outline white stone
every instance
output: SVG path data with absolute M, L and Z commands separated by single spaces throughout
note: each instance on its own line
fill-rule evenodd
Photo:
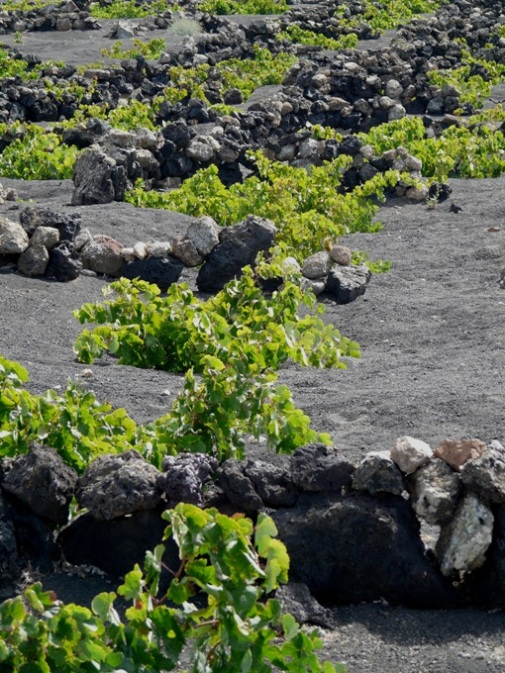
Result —
M 453 515 L 461 488 L 460 476 L 446 463 L 439 459 L 434 459 L 414 473 L 410 479 L 413 488 L 411 492 L 411 500 L 415 513 L 429 524 L 438 525 L 446 525 Z
M 408 436 L 404 436 L 397 439 L 391 451 L 391 458 L 404 474 L 410 474 L 414 472 L 420 467 L 430 461 L 433 455 L 432 448 L 424 441 Z
M 386 83 L 385 90 L 385 95 L 393 99 L 398 99 L 403 92 L 403 88 L 399 82 L 395 79 L 391 79 Z
M 139 148 L 152 150 L 157 148 L 159 146 L 160 142 L 157 135 L 152 131 L 148 129 L 143 128 L 139 128 L 135 130 L 136 140 L 136 146 Z
M 422 171 L 423 164 L 422 160 L 414 156 L 409 154 L 405 159 L 405 165 L 408 171 Z
M 145 248 L 147 252 L 148 256 L 155 257 L 166 257 L 171 252 L 172 246 L 171 241 L 155 241 L 153 242 L 149 242 L 145 244 Z
M 151 151 L 147 149 L 140 148 L 140 149 L 135 150 L 135 157 L 141 167 L 145 170 L 149 170 L 154 171 L 158 167 L 158 163 L 155 158 Z
M 311 290 L 315 296 L 320 295 L 326 289 L 326 285 L 325 280 L 321 280 L 311 279 L 305 277 L 301 277 L 300 286 L 303 291 Z
M 30 240 L 30 246 L 34 246 L 41 245 L 50 250 L 57 245 L 60 239 L 60 234 L 59 230 L 53 227 L 39 226 L 35 230 Z
M 186 238 L 192 242 L 200 255 L 207 256 L 219 242 L 219 234 L 220 228 L 213 218 L 206 216 L 202 216 L 190 225 L 186 233 Z
M 301 267 L 297 260 L 293 257 L 289 256 L 282 260 L 282 267 L 289 273 L 301 273 Z
M 118 147 L 125 148 L 131 148 L 135 146 L 136 142 L 136 138 L 135 134 L 121 129 L 113 128 L 109 133 L 107 139 L 114 145 Z
M 148 255 L 147 249 L 146 248 L 146 244 L 143 242 L 136 242 L 133 247 L 133 250 L 134 254 L 137 259 L 145 259 Z
M 406 111 L 404 107 L 400 104 L 396 104 L 388 109 L 388 122 L 401 119 L 406 116 Z
M 380 108 L 388 110 L 393 107 L 396 103 L 393 99 L 388 96 L 381 96 L 379 99 L 379 104 Z
M 483 565 L 486 552 L 492 540 L 494 517 L 489 507 L 479 500 L 475 494 L 468 493 L 461 501 L 451 522 L 441 533 L 437 546 L 437 554 L 440 562 L 441 570 L 444 575 L 469 572 Z
M 209 135 L 196 135 L 190 142 L 186 150 L 186 155 L 190 158 L 200 162 L 207 162 L 211 160 L 220 148 L 220 146 L 216 139 Z
M 300 144 L 298 151 L 298 158 L 309 158 L 317 156 L 320 152 L 320 147 L 321 143 L 314 139 L 309 137 L 303 140 Z
M 306 277 L 313 280 L 325 278 L 328 274 L 331 268 L 333 261 L 327 251 L 321 251 L 309 256 L 304 262 L 302 266 L 302 274 Z
M 27 233 L 20 224 L 0 216 L 0 254 L 20 254 L 28 247 L 29 241 Z

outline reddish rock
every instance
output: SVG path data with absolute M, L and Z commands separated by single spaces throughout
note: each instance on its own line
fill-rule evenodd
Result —
M 445 439 L 435 448 L 434 453 L 435 457 L 442 459 L 454 469 L 460 471 L 463 465 L 469 460 L 473 460 L 480 457 L 484 452 L 486 448 L 486 444 L 478 439 L 469 439 L 457 440 Z

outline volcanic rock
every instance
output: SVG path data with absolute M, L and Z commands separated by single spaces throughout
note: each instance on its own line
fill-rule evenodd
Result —
M 199 290 L 207 292 L 219 291 L 229 281 L 241 275 L 244 266 L 254 264 L 258 252 L 268 250 L 274 243 L 276 231 L 275 225 L 269 220 L 250 214 L 245 220 L 233 226 L 222 229 L 220 233 L 220 243 L 211 252 L 199 272 L 197 279 L 197 283 Z
M 346 304 L 353 301 L 365 293 L 366 289 L 371 277 L 371 271 L 366 265 L 362 265 L 345 267 L 338 265 L 334 265 L 331 269 L 326 280 L 326 290 L 331 293 L 337 304 Z
M 476 569 L 484 563 L 487 550 L 491 543 L 492 539 L 494 517 L 489 507 L 474 494 L 468 493 L 461 500 L 453 517 L 448 525 L 442 529 L 437 545 L 436 550 L 442 573 L 447 576 L 458 573 L 465 573 Z
M 223 491 L 227 499 L 233 504 L 247 512 L 253 512 L 258 511 L 264 507 L 263 502 L 255 488 L 251 478 L 245 474 L 244 467 L 242 462 L 234 459 L 229 459 L 222 464 L 217 473 L 217 484 Z
M 204 503 L 204 487 L 209 483 L 217 469 L 219 463 L 214 457 L 203 454 L 181 453 L 176 456 L 166 456 L 163 460 L 163 474 L 158 483 L 163 490 L 168 501 L 174 505 L 180 502 L 192 503 L 201 507 Z
M 293 483 L 300 489 L 313 492 L 322 491 L 339 491 L 344 487 L 350 485 L 354 467 L 350 462 L 341 456 L 335 448 L 316 443 L 307 445 L 296 450 L 291 456 L 291 474 Z
M 505 449 L 498 441 L 494 441 L 489 444 L 484 452 L 478 457 L 467 461 L 463 466 L 461 472 L 461 478 L 466 487 L 470 490 L 478 494 L 486 501 L 497 503 L 505 503 Z
M 167 523 L 161 516 L 165 508 L 157 508 L 144 511 L 136 511 L 130 515 L 110 520 L 96 520 L 91 513 L 83 514 L 62 530 L 57 538 L 66 561 L 75 565 L 92 565 L 114 576 L 123 576 L 131 570 L 136 563 L 142 566 L 147 551 L 152 551 L 162 540 Z M 166 550 L 162 561 L 170 568 L 176 570 L 180 564 L 177 545 L 171 538 L 164 543 Z
M 46 228 L 53 228 L 59 231 L 60 242 L 67 241 L 74 242 L 80 232 L 82 216 L 78 213 L 74 213 L 70 215 L 66 214 L 50 209 L 31 207 L 27 207 L 20 211 L 19 219 L 21 224 L 27 233 L 31 236 L 35 235 L 36 230 L 41 227 Z
M 101 150 L 95 147 L 90 147 L 82 152 L 78 157 L 75 164 L 73 179 L 75 188 L 72 197 L 72 205 L 83 205 L 102 204 L 123 200 L 127 182 L 125 167 L 117 165 L 115 160 L 108 156 Z
M 352 497 L 343 497 L 336 494 L 302 494 L 294 508 L 278 510 L 272 514 L 281 538 L 287 548 L 290 559 L 290 579 L 307 585 L 316 598 L 327 604 L 356 603 L 364 601 L 384 600 L 413 607 L 451 607 L 456 602 L 453 587 L 424 556 L 424 550 L 418 534 L 418 525 L 409 503 L 399 496 L 388 495 L 378 496 L 357 495 Z
M 64 241 L 50 251 L 49 263 L 46 270 L 46 276 L 53 277 L 59 281 L 69 281 L 77 278 L 82 268 L 82 263 L 78 258 L 78 254 L 68 242 Z
M 173 283 L 177 282 L 184 268 L 183 264 L 179 259 L 172 255 L 165 257 L 149 257 L 145 259 L 140 259 L 127 263 L 122 270 L 122 276 L 131 279 L 139 278 L 148 282 L 153 283 L 158 285 L 162 291 L 166 291 Z
M 0 255 L 14 255 L 22 253 L 28 246 L 29 240 L 27 234 L 21 225 L 6 218 L 0 216 Z
M 392 460 L 388 451 L 381 452 L 371 452 L 367 454 L 363 460 L 356 468 L 352 475 L 352 485 L 355 490 L 365 490 L 372 494 L 384 492 L 400 495 L 405 490 L 406 486 L 402 473 Z
M 137 451 L 131 450 L 117 455 L 108 455 L 100 456 L 93 461 L 79 479 L 77 484 L 76 497 L 80 505 L 87 508 L 92 516 L 98 520 L 108 520 L 116 518 L 138 511 L 153 509 L 161 502 L 160 472 L 144 460 Z
M 69 505 L 74 492 L 78 474 L 66 464 L 54 449 L 32 443 L 28 453 L 14 459 L 2 485 L 5 490 L 14 495 L 22 502 L 29 506 L 34 513 L 57 525 L 67 522 Z

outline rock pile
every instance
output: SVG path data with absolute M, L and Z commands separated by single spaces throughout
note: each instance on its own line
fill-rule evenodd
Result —
M 56 13 L 54 4 L 40 7 L 34 7 L 28 11 L 18 10 L 0 11 L 0 34 L 15 32 L 44 31 L 94 30 L 100 27 L 98 21 L 89 15 L 87 11 L 81 9 L 72 0 L 68 0 L 59 6 Z
M 107 235 L 91 235 L 88 229 L 81 230 L 81 216 L 77 213 L 67 215 L 54 210 L 26 207 L 19 212 L 19 223 L 0 216 L 0 265 L 10 264 L 23 274 L 34 277 L 47 277 L 62 281 L 74 280 L 82 271 L 114 278 L 123 277 L 155 283 L 165 292 L 172 283 L 178 281 L 184 269 L 199 267 L 196 282 L 199 290 L 212 293 L 221 290 L 227 282 L 240 276 L 243 268 L 248 265 L 254 265 L 257 253 L 268 251 L 275 243 L 276 227 L 270 220 L 251 215 L 231 227 L 220 227 L 212 218 L 205 216 L 196 219 L 188 228 L 184 236 L 164 241 L 138 242 L 129 248 Z M 335 245 L 328 251 L 322 251 L 307 258 L 301 267 L 293 258 L 286 261 L 291 270 L 300 272 L 302 287 L 311 289 L 317 295 L 325 291 L 338 303 L 349 303 L 364 293 L 371 277 L 371 271 L 364 265 L 351 266 L 352 251 L 347 247 Z M 114 173 L 108 180 L 103 172 L 94 172 L 93 186 L 87 181 L 88 193 L 98 184 L 113 187 L 115 182 Z M 115 169 L 113 165 L 104 163 L 104 171 Z
M 45 567 L 61 555 L 74 564 L 93 564 L 114 575 L 122 575 L 136 562 L 141 562 L 145 551 L 159 543 L 163 528 L 160 512 L 182 501 L 219 509 L 229 514 L 241 511 L 254 518 L 260 510 L 271 514 L 291 557 L 291 580 L 308 586 L 312 594 L 327 604 L 380 600 L 423 608 L 451 607 L 468 604 L 489 607 L 505 607 L 505 563 L 501 551 L 505 542 L 505 448 L 496 440 L 487 445 L 478 439 L 445 440 L 434 450 L 423 441 L 406 436 L 398 439 L 390 451 L 370 453 L 357 465 L 353 465 L 335 449 L 317 444 L 301 447 L 290 457 L 264 455 L 243 461 L 229 460 L 219 466 L 213 457 L 201 454 L 184 454 L 165 458 L 161 472 L 149 464 L 134 449 L 123 454 L 99 456 L 79 478 L 59 457 L 54 449 L 33 444 L 28 454 L 2 462 L 0 509 L 3 545 L 0 549 L 0 566 L 5 569 L 4 580 L 13 578 L 26 561 Z M 66 521 L 71 496 L 87 511 L 67 525 L 55 536 L 54 529 Z M 176 548 L 170 544 L 167 554 L 176 563 Z M 26 531 L 32 535 L 27 545 Z

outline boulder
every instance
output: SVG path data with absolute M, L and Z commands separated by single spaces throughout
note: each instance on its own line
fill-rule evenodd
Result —
M 190 503 L 200 506 L 204 505 L 204 488 L 210 482 L 218 467 L 218 461 L 214 457 L 203 454 L 181 453 L 176 456 L 165 456 L 162 466 L 163 474 L 158 483 L 162 489 L 171 507 L 180 502 Z
M 212 135 L 198 135 L 191 139 L 186 149 L 186 155 L 191 159 L 201 163 L 206 163 L 212 160 L 214 156 L 219 150 L 220 146 L 217 140 Z
M 459 476 L 447 463 L 439 459 L 435 459 L 414 472 L 408 479 L 411 500 L 415 513 L 429 524 L 442 526 L 448 523 L 453 515 L 462 489 L 462 485 Z
M 121 454 L 100 456 L 92 462 L 77 482 L 76 498 L 81 507 L 87 508 L 92 516 L 98 520 L 111 520 L 134 512 L 156 508 L 161 502 L 160 472 L 156 468 L 145 461 L 136 450 L 130 450 Z
M 41 276 L 45 274 L 49 261 L 49 253 L 46 247 L 42 245 L 30 245 L 19 257 L 17 264 L 18 271 L 28 276 Z
M 80 233 L 82 217 L 79 213 L 74 213 L 70 215 L 66 214 L 50 209 L 34 207 L 25 207 L 21 212 L 19 216 L 21 224 L 29 236 L 52 236 L 47 231 L 40 234 L 36 234 L 37 229 L 42 228 L 58 229 L 60 242 L 67 241 L 73 243 Z M 38 238 L 34 238 L 36 242 L 41 242 Z M 54 246 L 45 246 L 49 248 Z
M 222 464 L 217 473 L 217 484 L 223 491 L 229 502 L 247 512 L 255 512 L 263 508 L 263 502 L 255 488 L 251 478 L 246 475 L 244 471 L 244 467 L 242 462 L 234 459 L 229 459 Z
M 467 461 L 463 466 L 461 470 L 461 477 L 462 481 L 469 490 L 475 492 L 485 501 L 496 503 L 505 503 L 505 449 L 498 441 L 494 441 L 489 444 L 484 452 L 478 457 Z
M 8 506 L 5 502 L 3 494 L 0 491 L 0 600 L 10 597 L 13 592 L 12 582 L 18 580 L 22 567 L 16 537 L 14 524 Z
M 261 498 L 265 506 L 270 507 L 289 507 L 295 504 L 299 494 L 299 490 L 294 484 L 292 480 L 289 461 L 288 459 L 282 464 L 274 464 L 260 460 L 246 460 L 244 467 L 244 473 L 251 481 L 256 491 Z
M 336 494 L 302 494 L 295 508 L 277 510 L 273 515 L 281 539 L 286 546 L 290 559 L 290 581 L 305 583 L 318 600 L 326 604 L 354 603 L 383 600 L 416 608 L 434 608 L 451 607 L 457 602 L 453 587 L 427 559 L 419 535 L 419 525 L 409 503 L 400 496 L 387 495 L 379 496 L 357 495 L 347 498 Z
M 350 248 L 346 246 L 338 245 L 333 245 L 329 252 L 330 258 L 336 263 L 342 266 L 348 266 L 351 264 L 352 256 L 352 252 Z
M 127 184 L 127 178 L 125 168 L 117 165 L 115 160 L 108 156 L 101 150 L 93 146 L 84 150 L 78 157 L 75 164 L 73 177 L 74 185 L 74 190 L 71 201 L 72 205 L 85 205 L 102 204 L 123 200 Z
M 406 489 L 406 485 L 402 473 L 392 460 L 388 451 L 381 452 L 371 452 L 367 454 L 363 460 L 356 468 L 352 475 L 352 485 L 354 489 L 367 491 L 372 494 L 385 492 L 399 495 Z
M 5 217 L 0 216 L 0 255 L 12 255 L 21 254 L 28 246 L 29 241 L 27 233 L 19 223 L 12 221 Z
M 315 492 L 320 491 L 340 491 L 343 487 L 350 486 L 354 467 L 351 463 L 340 455 L 336 448 L 316 443 L 307 445 L 296 450 L 291 457 L 291 475 L 293 483 L 302 490 Z
M 64 282 L 74 280 L 78 277 L 82 268 L 82 264 L 78 257 L 77 253 L 68 241 L 64 241 L 50 251 L 49 262 L 45 275 Z
M 172 255 L 165 257 L 149 257 L 145 259 L 140 259 L 129 262 L 123 267 L 122 276 L 131 279 L 139 278 L 148 282 L 153 283 L 158 285 L 162 291 L 166 291 L 173 283 L 177 282 L 184 268 L 183 264 L 179 259 Z
M 505 505 L 494 506 L 494 514 L 495 520 L 494 524 L 493 539 L 486 553 L 486 561 L 481 567 L 473 572 L 468 579 L 468 583 L 470 590 L 470 598 L 472 605 L 477 605 L 486 609 L 503 608 L 505 603 Z
M 30 246 L 42 246 L 49 250 L 56 246 L 60 241 L 60 232 L 57 228 L 50 226 L 38 226 L 35 230 L 30 239 Z
M 198 252 L 202 257 L 206 257 L 219 243 L 219 236 L 220 228 L 212 218 L 207 216 L 202 216 L 190 225 L 186 233 L 186 238 L 192 242 Z
M 206 292 L 220 291 L 227 282 L 241 275 L 243 267 L 254 264 L 258 252 L 268 250 L 275 242 L 276 226 L 269 220 L 250 214 L 245 220 L 233 226 L 222 229 L 220 233 L 220 242 L 210 253 L 206 261 L 201 268 L 197 277 L 197 283 L 199 290 Z
M 67 521 L 70 502 L 74 493 L 77 480 L 77 473 L 64 462 L 55 449 L 31 443 L 28 454 L 19 456 L 13 460 L 2 485 L 3 489 L 14 495 L 37 515 L 55 524 L 61 524 Z
M 306 258 L 301 269 L 303 275 L 309 279 L 314 280 L 326 278 L 332 266 L 333 261 L 328 252 L 324 250 L 315 253 Z
M 391 451 L 391 458 L 404 474 L 409 474 L 414 472 L 420 467 L 430 461 L 433 455 L 433 451 L 429 445 L 423 441 L 409 436 L 405 436 L 397 439 Z
M 105 235 L 95 235 L 91 241 L 87 242 L 79 253 L 79 257 L 82 263 L 83 268 L 92 270 L 96 273 L 116 277 L 120 276 L 125 261 L 121 253 L 124 246 L 113 238 Z
M 318 626 L 329 629 L 334 628 L 334 619 L 333 621 L 331 610 L 320 604 L 312 595 L 306 584 L 293 582 L 289 582 L 288 584 L 280 586 L 276 591 L 275 598 L 280 601 L 282 612 L 291 614 L 299 624 L 305 624 L 309 623 Z
M 326 289 L 333 297 L 337 304 L 346 304 L 353 301 L 365 293 L 368 284 L 371 278 L 371 271 L 365 264 L 354 266 L 348 266 L 334 265 L 329 272 L 326 281 Z
M 436 548 L 436 552 L 439 559 L 442 573 L 447 576 L 463 574 L 474 570 L 484 564 L 486 553 L 492 540 L 494 518 L 489 506 L 484 503 L 474 494 L 468 493 L 461 500 L 453 517 L 447 526 L 442 529 Z
M 483 454 L 486 449 L 486 444 L 478 439 L 469 439 L 457 440 L 445 439 L 434 449 L 434 456 L 443 460 L 455 470 L 459 471 L 468 460 L 473 460 L 478 458 Z
M 198 266 L 202 264 L 204 260 L 204 258 L 199 252 L 193 242 L 186 237 L 182 238 L 175 238 L 172 242 L 172 254 L 179 259 L 185 266 L 190 268 Z

